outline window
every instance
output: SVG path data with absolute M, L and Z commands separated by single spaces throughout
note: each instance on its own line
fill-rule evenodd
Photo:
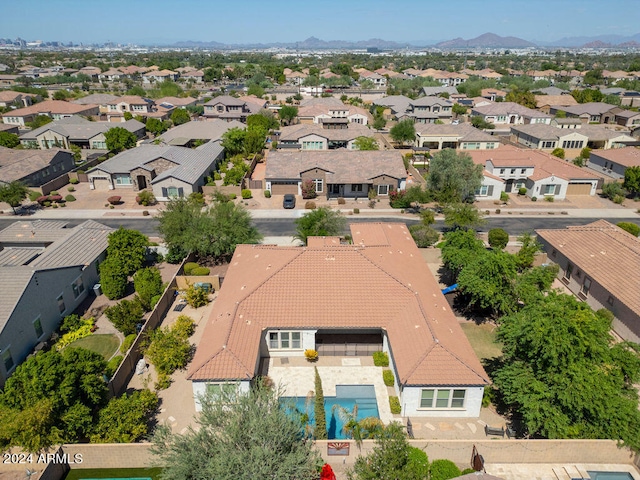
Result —
M 462 144 L 462 148 L 464 149 L 473 150 L 479 150 L 480 148 L 480 143 L 478 142 L 466 142 Z
M 302 150 L 323 150 L 324 148 L 324 142 L 320 141 L 303 141 L 302 144 Z
M 487 185 L 483 185 L 478 189 L 476 191 L 476 195 L 481 196 L 486 196 L 488 191 L 488 187 Z
M 556 186 L 555 184 L 548 184 L 542 186 L 542 192 L 540 192 L 544 195 L 553 195 L 555 194 Z
M 439 409 L 460 408 L 464 408 L 464 403 L 466 391 L 462 389 L 423 389 L 421 395 L 420 408 L 434 408 Z
M 613 306 L 614 302 L 614 298 L 611 296 L 609 296 L 607 300 L 607 303 L 612 306 Z
M 105 141 L 92 141 L 92 149 L 107 149 Z
M 572 141 L 563 141 L 562 148 L 571 149 L 577 149 L 582 148 L 583 144 L 583 141 L 574 140 Z
M 497 121 L 500 122 L 505 122 L 506 120 L 506 116 L 502 115 L 500 115 L 497 117 Z
M 354 192 L 362 192 L 363 190 L 363 185 L 361 184 L 352 184 L 351 187 L 351 191 Z
M 120 174 L 118 175 L 114 175 L 116 185 L 132 185 L 132 180 L 130 176 L 125 174 Z
M 298 349 L 302 348 L 301 337 L 301 332 L 278 331 L 276 332 L 269 332 L 269 349 Z
M 33 322 L 33 326 L 37 337 L 38 339 L 42 337 L 44 332 L 41 323 L 41 318 L 38 316 Z
M 378 194 L 381 195 L 388 195 L 389 186 L 387 185 L 378 185 Z
M 568 263 L 567 268 L 566 270 L 563 278 L 567 280 L 569 280 L 573 271 L 573 265 L 570 263 Z
M 542 142 L 542 148 L 544 149 L 555 148 L 555 143 L 557 142 L 551 141 L 544 141 L 546 142 Z
M 64 300 L 63 294 L 60 294 L 57 298 L 57 302 L 59 310 L 60 313 L 63 314 L 65 312 L 66 308 Z
M 495 144 L 494 142 L 490 142 L 486 144 L 486 149 L 493 149 L 495 148 Z
M 213 397 L 219 397 L 223 394 L 223 398 L 227 398 L 231 400 L 235 397 L 238 388 L 238 384 L 234 383 L 206 383 L 206 392 L 208 396 Z
M 504 169 L 500 169 L 499 173 L 502 174 L 503 174 L 505 173 L 505 169 L 503 168 Z
M 522 168 L 520 173 L 522 174 L 526 174 L 526 168 Z
M 551 255 L 552 257 L 556 257 L 557 253 L 556 249 L 553 249 Z
M 591 280 L 587 277 L 585 277 L 584 281 L 581 288 L 580 293 L 586 297 L 588 295 L 590 288 L 591 284 Z
M 6 347 L 8 348 L 2 350 L 2 359 L 5 369 L 6 372 L 10 372 L 14 365 L 14 362 L 11 353 L 10 348 Z
M 77 298 L 84 292 L 85 288 L 83 283 L 82 276 L 80 276 L 71 284 L 74 295 L 74 298 Z
M 323 180 L 321 179 L 313 179 L 313 182 L 315 186 L 315 189 L 316 193 L 322 193 L 323 191 Z
M 517 169 L 513 168 L 510 170 L 510 174 L 515 174 L 516 170 Z

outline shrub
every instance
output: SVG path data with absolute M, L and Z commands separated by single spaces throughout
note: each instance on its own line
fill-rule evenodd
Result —
M 396 415 L 401 413 L 401 407 L 399 399 L 397 396 L 389 396 L 389 400 L 390 410 L 392 414 Z
M 61 208 L 65 208 L 66 207 L 66 203 L 60 203 L 59 205 Z
M 44 200 L 43 205 L 44 207 L 48 207 L 51 206 L 51 201 L 47 201 L 49 200 L 45 201 Z
M 565 158 L 565 150 L 561 148 L 555 148 L 550 154 L 558 158 L 563 159 Z
M 208 293 L 202 288 L 197 288 L 193 285 L 189 284 L 187 289 L 184 291 L 183 296 L 188 305 L 194 308 L 198 308 L 207 305 L 209 301 Z
M 55 202 L 52 206 L 52 208 L 56 209 L 58 208 L 58 204 L 56 203 Z
M 378 195 L 376 190 L 372 188 L 371 187 L 368 191 L 368 198 L 369 200 L 373 200 L 376 199 L 377 195 Z
M 61 350 L 61 349 L 75 341 L 88 336 L 92 333 L 94 325 L 94 321 L 93 317 L 88 319 L 82 319 L 82 325 L 78 328 L 63 335 L 58 341 L 55 346 L 57 350 Z
M 216 172 L 218 171 L 214 172 L 214 180 L 222 180 L 222 176 L 221 176 L 220 172 Z
M 420 248 L 426 248 L 433 245 L 438 241 L 440 236 L 439 232 L 430 226 L 420 224 L 409 226 L 409 230 L 416 244 Z
M 390 205 L 393 208 L 407 208 L 411 206 L 411 201 L 407 198 L 405 190 L 394 190 L 389 193 Z
M 310 362 L 317 361 L 318 357 L 318 353 L 316 350 L 312 349 L 308 349 L 304 351 L 305 358 Z
M 105 369 L 105 374 L 107 378 L 111 379 L 120 365 L 123 359 L 123 357 L 124 356 L 118 355 L 109 360 Z
M 229 196 L 228 196 L 230 200 L 235 200 L 237 197 L 238 196 L 234 193 L 230 193 Z
M 72 186 L 70 186 L 66 189 L 70 192 L 74 192 L 75 190 L 76 189 Z
M 637 238 L 640 234 L 640 226 L 630 222 L 618 222 L 617 226 L 631 234 Z
M 388 367 L 389 365 L 389 358 L 387 353 L 386 352 L 378 351 L 379 352 L 374 352 L 373 355 L 374 365 L 380 367 Z
M 358 214 L 360 213 L 360 209 L 358 208 L 354 208 L 353 211 L 354 214 Z
M 305 209 L 309 209 L 311 210 L 316 209 L 316 203 L 312 201 L 307 201 L 305 204 Z
M 509 239 L 509 235 L 504 229 L 498 228 L 494 228 L 489 231 L 488 237 L 488 241 L 490 246 L 495 249 L 504 249 L 508 243 Z
M 81 327 L 84 323 L 84 319 L 79 316 L 80 315 L 74 314 L 70 314 L 72 315 L 65 316 L 60 325 L 59 329 L 61 333 L 73 332 Z
M 500 195 L 500 199 L 501 201 L 506 203 L 509 199 L 509 195 L 505 192 L 501 192 Z
M 346 200 L 343 197 L 339 197 L 337 201 L 339 205 L 343 205 L 346 204 Z
M 271 198 L 271 191 L 267 190 L 265 190 L 264 193 L 265 198 Z
M 191 275 L 196 276 L 204 276 L 209 275 L 210 271 L 210 269 L 206 267 L 199 267 L 192 270 Z
M 79 182 L 80 181 L 76 178 L 71 178 L 70 181 L 71 184 L 74 185 L 78 184 Z
M 368 204 L 369 208 L 374 209 L 376 205 L 376 200 L 372 199 L 373 200 L 369 200 Z
M 121 197 L 119 196 L 111 196 L 107 198 L 107 202 L 111 205 L 115 205 L 120 203 Z
M 315 183 L 311 180 L 305 180 L 302 184 L 301 188 L 302 192 L 302 198 L 305 199 L 312 199 L 317 197 L 316 189 L 315 187 Z
M 157 294 L 159 295 L 154 295 L 151 299 L 151 309 L 153 310 L 157 304 L 160 300 L 162 296 L 161 294 Z
M 535 202 L 537 201 L 537 197 L 535 196 L 534 195 L 531 199 L 531 201 Z
M 133 333 L 126 336 L 121 346 L 120 347 L 120 351 L 122 354 L 126 354 L 126 353 L 131 347 L 137 336 L 137 334 Z
M 76 201 L 76 199 L 73 195 L 69 194 L 70 195 L 65 196 L 65 201 L 67 202 L 71 202 Z
M 518 190 L 518 195 L 522 196 L 526 195 L 527 190 L 526 187 L 520 187 Z
M 158 375 L 158 378 L 154 385 L 154 389 L 157 391 L 163 390 L 169 388 L 172 382 L 171 377 L 166 374 L 162 373 Z
M 622 204 L 624 201 L 625 197 L 621 195 L 617 195 L 613 198 L 613 202 L 616 204 Z
M 184 368 L 188 363 L 191 358 L 193 350 L 183 325 L 176 326 L 156 329 L 150 333 L 145 343 L 145 354 L 153 364 L 160 375 L 171 375 L 175 370 Z M 189 320 L 189 317 L 184 316 Z
M 153 193 L 153 192 L 147 190 L 143 190 L 139 192 L 139 193 L 136 197 L 136 201 L 139 205 L 146 206 L 152 205 L 156 203 L 156 199 Z
M 544 197 L 544 200 L 548 202 L 554 202 L 554 196 L 549 195 Z
M 49 195 L 55 196 L 59 195 L 59 192 L 56 190 L 54 190 L 50 192 Z
M 172 327 L 172 331 L 181 336 L 187 338 L 191 336 L 195 333 L 195 324 L 194 320 L 190 317 L 186 315 L 179 315 L 176 319 Z
M 607 198 L 614 201 L 617 196 L 625 196 L 627 193 L 625 189 L 623 188 L 622 183 L 616 182 L 610 182 L 612 183 L 607 183 L 603 185 L 602 190 L 602 194 Z
M 184 266 L 184 274 L 188 276 L 191 275 L 192 271 L 200 266 L 198 265 L 200 264 L 193 262 L 186 262 Z
M 241 194 L 241 195 L 243 199 L 248 199 L 252 198 L 252 195 L 251 190 L 247 189 L 242 189 Z
M 121 332 L 126 336 L 137 333 L 137 326 L 142 320 L 144 314 L 144 310 L 140 302 L 136 296 L 132 301 L 124 300 L 106 309 L 105 314 L 111 323 Z
M 499 208 L 495 210 L 496 215 L 497 214 L 500 214 L 501 212 L 501 208 L 500 210 Z
M 42 197 L 41 193 L 36 191 L 30 191 L 28 195 L 29 200 L 33 202 L 34 201 L 38 201 L 38 199 Z
M 126 272 L 122 268 L 117 258 L 113 258 L 108 257 L 99 267 L 100 281 L 103 293 L 108 299 L 112 300 L 122 298 L 125 293 L 128 277 Z
M 446 480 L 458 477 L 461 475 L 461 471 L 452 461 L 444 459 L 439 459 L 433 461 L 430 466 L 430 480 Z
M 383 373 L 383 380 L 385 385 L 388 386 L 394 386 L 395 382 L 395 379 L 392 371 L 390 370 L 385 370 L 381 373 Z
M 148 210 L 144 210 L 142 213 L 143 216 L 149 216 L 150 214 Z
M 149 267 L 147 268 L 142 268 L 135 273 L 133 278 L 134 282 L 134 287 L 141 304 L 146 311 L 150 311 L 152 308 L 151 301 L 153 297 L 162 293 L 163 289 L 163 284 L 161 274 L 157 267 Z
M 167 254 L 164 259 L 171 264 L 178 264 L 186 257 L 187 253 L 181 248 L 179 246 L 171 245 L 168 250 Z

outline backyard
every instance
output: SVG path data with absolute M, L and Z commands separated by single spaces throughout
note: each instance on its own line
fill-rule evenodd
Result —
M 132 478 L 158 480 L 162 472 L 162 468 L 108 469 L 76 469 L 74 468 L 69 471 L 63 480 L 97 479 L 134 479 Z
M 109 360 L 114 354 L 120 345 L 120 339 L 114 334 L 94 334 L 80 339 L 79 339 L 69 345 L 70 347 L 83 348 L 96 352 L 102 355 L 105 360 Z
M 471 321 L 464 321 L 460 324 L 474 351 L 481 361 L 501 356 L 502 354 L 502 347 L 501 343 L 496 341 L 497 325 L 489 323 L 483 323 L 477 324 Z

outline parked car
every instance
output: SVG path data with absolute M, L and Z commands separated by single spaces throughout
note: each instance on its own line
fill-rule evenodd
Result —
M 295 208 L 296 199 L 295 195 L 291 194 L 286 194 L 284 195 L 283 204 L 283 208 L 287 209 L 291 209 Z

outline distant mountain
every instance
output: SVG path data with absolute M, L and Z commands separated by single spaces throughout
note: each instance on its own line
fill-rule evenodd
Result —
M 359 41 L 348 41 L 338 40 L 326 41 L 312 36 L 302 41 L 294 42 L 281 42 L 267 43 L 245 44 L 225 44 L 213 41 L 209 42 L 187 41 L 177 42 L 172 46 L 184 48 L 199 48 L 230 49 L 259 49 L 276 48 L 299 49 L 312 50 L 319 49 L 360 49 L 367 48 L 390 49 L 400 49 L 409 46 L 409 44 L 383 40 L 377 38 Z
M 494 48 L 519 48 L 532 47 L 537 46 L 533 43 L 516 37 L 504 37 L 491 33 L 486 33 L 475 38 L 467 40 L 459 38 L 438 43 L 434 46 L 441 48 L 463 48 L 467 47 Z
M 549 42 L 538 41 L 537 43 L 542 46 L 559 47 L 582 47 L 594 42 L 601 42 L 605 44 L 609 44 L 611 46 L 616 46 L 630 42 L 640 42 L 640 33 L 631 36 L 611 35 L 585 36 L 575 37 L 565 37 L 557 41 Z

